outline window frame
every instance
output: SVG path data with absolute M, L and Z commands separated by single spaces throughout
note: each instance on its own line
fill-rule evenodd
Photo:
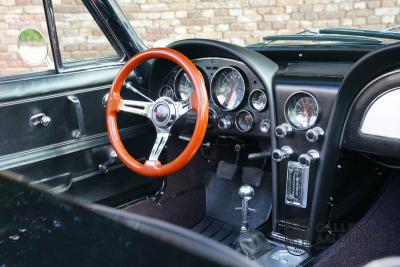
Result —
M 52 0 L 42 0 L 42 6 L 44 10 L 45 18 L 49 39 L 46 40 L 53 57 L 54 68 L 43 70 L 12 75 L 6 76 L 0 76 L 0 83 L 23 80 L 42 78 L 50 75 L 54 75 L 90 70 L 109 68 L 113 68 L 121 66 L 133 55 L 141 51 L 146 49 L 146 47 L 134 31 L 121 10 L 115 0 L 109 0 L 103 3 L 101 7 L 89 0 L 81 0 L 109 42 L 116 52 L 117 56 L 67 62 L 62 61 L 61 53 L 58 40 L 56 25 Z M 106 12 L 108 14 L 110 8 L 112 12 L 111 17 L 117 25 L 113 26 L 108 24 L 104 17 Z M 123 39 L 122 41 L 117 38 L 116 33 Z
M 78 60 L 67 62 L 63 61 L 60 48 L 57 31 L 56 22 L 52 0 L 43 0 L 43 4 L 48 30 L 50 47 L 53 55 L 54 64 L 56 73 L 65 73 L 77 71 L 97 69 L 117 66 L 122 65 L 127 57 L 123 50 L 116 40 L 113 35 L 107 34 L 104 28 L 94 14 L 90 8 L 88 8 L 86 1 L 82 1 L 85 6 L 97 25 L 98 25 L 110 44 L 116 52 L 118 54 L 115 56 L 101 57 L 92 59 Z

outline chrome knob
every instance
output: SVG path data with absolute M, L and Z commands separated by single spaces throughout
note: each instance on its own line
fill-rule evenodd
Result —
M 238 193 L 239 197 L 244 200 L 249 201 L 253 198 L 254 194 L 254 190 L 252 186 L 246 184 L 244 185 L 243 185 L 239 188 Z
M 221 118 L 218 122 L 218 127 L 221 129 L 225 129 L 223 130 L 229 129 L 232 125 L 232 121 L 227 117 L 223 118 Z
M 293 150 L 291 147 L 287 146 L 284 146 L 280 149 L 274 149 L 271 156 L 272 156 L 272 159 L 278 162 L 280 162 L 287 158 L 288 158 L 293 154 Z
M 302 154 L 298 157 L 298 160 L 299 164 L 305 167 L 307 167 L 311 165 L 314 162 L 318 160 L 320 156 L 319 155 L 318 151 L 314 150 L 310 150 L 306 152 L 308 153 Z
M 270 124 L 269 120 L 265 119 L 261 121 L 260 126 L 260 131 L 264 133 L 268 133 L 268 132 L 270 128 Z
M 324 134 L 324 132 L 322 128 L 318 127 L 313 127 L 315 128 L 309 129 L 306 133 L 306 139 L 310 142 L 316 142 L 319 138 L 319 136 L 323 136 Z
M 281 138 L 283 138 L 292 133 L 293 133 L 294 129 L 293 131 L 292 125 L 291 127 L 288 123 L 284 123 L 276 127 L 275 132 L 276 137 Z
M 48 116 L 43 116 L 41 119 L 41 125 L 45 127 L 49 125 L 51 122 L 51 118 Z

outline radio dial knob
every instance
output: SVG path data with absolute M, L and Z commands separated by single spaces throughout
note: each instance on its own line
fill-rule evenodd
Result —
M 288 123 L 284 123 L 276 127 L 275 131 L 275 135 L 279 138 L 283 138 L 292 133 L 293 133 L 293 128 Z
M 287 158 L 288 158 L 293 154 L 293 150 L 291 147 L 287 146 L 284 146 L 280 149 L 274 149 L 271 156 L 272 156 L 272 159 L 278 162 L 280 162 Z
M 305 167 L 307 167 L 311 165 L 314 162 L 318 160 L 320 156 L 319 155 L 318 151 L 314 150 L 310 150 L 306 152 L 308 153 L 302 154 L 300 155 L 298 159 L 299 164 Z
M 218 126 L 220 129 L 224 129 L 225 130 L 230 128 L 232 124 L 232 122 L 229 118 L 225 117 L 226 118 L 221 118 L 218 122 Z
M 309 129 L 306 133 L 306 139 L 310 142 L 316 142 L 319 138 L 319 137 L 324 135 L 324 132 L 322 128 L 318 127 L 313 127 L 315 128 Z

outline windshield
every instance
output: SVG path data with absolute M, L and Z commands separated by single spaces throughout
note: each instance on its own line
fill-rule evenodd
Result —
M 166 1 L 132 0 L 116 0 L 136 32 L 148 47 L 163 46 L 173 41 L 190 38 L 204 38 L 224 41 L 239 45 L 247 45 L 259 43 L 264 44 L 272 44 L 268 41 L 264 41 L 263 37 L 274 35 L 290 35 L 309 30 L 315 32 L 322 28 L 347 28 L 377 30 L 383 30 L 400 23 L 400 10 L 395 1 L 359 1 L 317 0 L 312 1 L 296 0 L 287 1 L 281 0 L 272 1 L 260 0 L 235 0 L 231 1 L 209 0 L 170 0 Z M 309 43 L 313 40 L 299 40 L 303 43 Z M 285 40 L 286 44 L 294 41 Z M 382 39 L 375 36 L 374 39 Z M 368 44 L 372 44 L 369 39 Z M 359 43 L 363 43 L 364 39 Z

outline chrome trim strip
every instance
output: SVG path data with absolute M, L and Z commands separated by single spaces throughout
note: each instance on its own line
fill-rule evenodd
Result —
M 305 247 L 311 247 L 311 243 L 307 240 L 297 239 L 290 239 L 277 232 L 272 231 L 271 234 L 271 236 L 281 241 Z

